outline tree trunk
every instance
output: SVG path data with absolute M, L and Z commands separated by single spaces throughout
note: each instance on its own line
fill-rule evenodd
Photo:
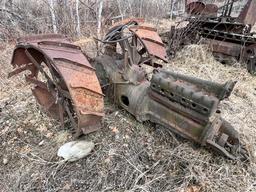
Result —
M 118 7 L 122 20 L 124 19 L 124 13 L 123 15 L 121 4 L 119 0 L 117 0 Z
M 100 38 L 101 26 L 102 14 L 103 4 L 103 0 L 99 0 L 98 16 L 97 23 L 97 32 L 98 38 Z
M 175 1 L 173 0 L 171 0 L 171 6 L 170 17 L 171 21 L 173 19 L 173 15 L 174 5 Z
M 53 32 L 56 33 L 57 33 L 57 29 L 56 18 L 54 10 L 54 0 L 49 0 L 50 10 L 52 22 Z
M 140 0 L 140 6 L 139 13 L 139 17 L 142 17 L 142 11 L 144 3 L 144 1 L 142 0 Z
M 79 0 L 76 0 L 76 16 L 77 24 L 76 28 L 77 36 L 79 37 L 81 35 L 80 28 L 80 24 L 79 9 Z

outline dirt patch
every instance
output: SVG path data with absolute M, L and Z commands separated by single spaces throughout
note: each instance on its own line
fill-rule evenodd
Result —
M 166 191 L 181 192 L 195 186 L 202 191 L 223 191 L 227 192 L 248 191 L 256 191 L 256 160 L 254 156 L 256 143 L 256 119 L 254 113 L 256 109 L 255 93 L 256 79 L 245 71 L 238 63 L 234 66 L 225 66 L 215 61 L 211 54 L 207 52 L 207 48 L 200 46 L 190 46 L 181 51 L 173 62 L 169 63 L 166 67 L 174 71 L 224 83 L 228 79 L 238 80 L 237 85 L 232 96 L 220 104 L 224 118 L 231 122 L 234 127 L 241 133 L 241 138 L 246 143 L 251 155 L 250 163 L 231 161 L 208 150 L 200 147 L 175 135 L 168 130 L 148 123 L 141 124 L 123 110 L 113 106 L 106 101 L 106 108 L 107 114 L 103 121 L 103 127 L 100 131 L 82 137 L 81 139 L 91 140 L 95 142 L 96 146 L 94 150 L 89 156 L 74 163 L 63 163 L 57 156 L 58 147 L 65 142 L 72 140 L 72 132 L 68 126 L 63 131 L 57 122 L 49 118 L 40 109 L 32 95 L 28 85 L 24 82 L 22 74 L 7 80 L 7 74 L 12 68 L 10 62 L 13 46 L 7 45 L 0 54 L 0 83 L 1 87 L 0 102 L 0 122 L 1 126 L 0 133 L 1 149 L 0 160 L 0 191 L 116 191 Z M 89 47 L 92 41 L 83 40 L 79 42 Z

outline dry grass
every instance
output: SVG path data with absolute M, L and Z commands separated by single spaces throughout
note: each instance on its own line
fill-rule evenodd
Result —
M 251 163 L 235 162 L 214 154 L 210 151 L 196 146 L 192 143 L 180 138 L 163 128 L 156 128 L 151 124 L 147 123 L 143 124 L 138 123 L 134 118 L 122 110 L 105 103 L 108 113 L 103 122 L 103 129 L 80 139 L 93 140 L 96 144 L 95 149 L 88 157 L 73 163 L 62 163 L 56 154 L 59 146 L 65 142 L 72 140 L 70 129 L 62 130 L 57 122 L 50 119 L 40 110 L 30 92 L 29 86 L 24 83 L 22 76 L 18 76 L 11 79 L 6 79 L 7 73 L 11 70 L 10 61 L 13 46 L 8 45 L 0 54 L 0 83 L 1 87 L 0 91 L 0 122 L 2 126 L 0 130 L 1 151 L 0 158 L 0 191 L 115 191 L 162 191 L 187 192 L 188 186 L 195 186 L 202 191 L 217 192 L 221 191 L 230 192 L 256 192 L 256 159 L 253 155 L 256 145 L 256 129 L 255 125 L 256 121 L 254 113 L 256 109 L 255 93 L 256 79 L 247 73 L 244 68 L 237 66 L 224 66 L 215 61 L 203 46 L 190 46 L 184 49 L 168 67 L 172 70 L 202 78 L 222 82 L 231 79 L 239 81 L 232 96 L 221 104 L 223 116 L 238 130 L 251 153 Z M 5 158 L 9 161 L 5 166 L 1 161 Z M 38 144 L 43 141 L 42 145 Z

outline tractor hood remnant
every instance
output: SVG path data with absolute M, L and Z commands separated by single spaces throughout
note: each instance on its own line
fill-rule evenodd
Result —
M 30 71 L 25 76 L 26 81 L 33 85 L 32 92 L 38 102 L 48 113 L 52 117 L 60 120 L 63 127 L 64 125 L 64 118 L 68 117 L 76 131 L 77 136 L 82 133 L 86 134 L 99 129 L 104 107 L 102 91 L 96 75 L 95 70 L 90 64 L 80 48 L 71 43 L 65 36 L 54 34 L 50 34 L 46 35 L 39 35 L 24 37 L 17 40 L 18 42 L 14 51 L 11 63 L 15 69 L 15 70 L 9 73 L 9 78 L 24 71 Z
M 135 47 L 136 44 L 134 40 L 138 36 L 134 33 L 126 33 L 127 25 L 124 24 L 119 30 L 111 30 L 103 41 L 105 44 L 105 54 L 96 58 L 94 65 L 104 93 L 115 103 L 129 112 L 140 122 L 149 121 L 159 124 L 188 139 L 200 144 L 211 148 L 231 159 L 244 158 L 247 153 L 240 145 L 238 134 L 232 126 L 221 117 L 221 112 L 218 107 L 221 100 L 229 97 L 234 87 L 236 82 L 230 81 L 224 84 L 220 84 L 191 77 L 169 71 L 162 68 L 154 68 L 152 77 L 146 72 L 145 59 L 153 60 L 152 56 L 158 54 L 154 53 L 141 57 L 141 50 Z M 122 51 L 117 54 L 118 48 L 117 47 L 121 47 Z M 116 48 L 116 52 L 112 49 Z
M 217 60 L 224 64 L 230 63 L 234 60 L 240 61 L 246 65 L 248 71 L 253 75 L 256 71 L 256 40 L 255 33 L 251 32 L 252 27 L 256 21 L 255 9 L 256 9 L 256 0 L 248 0 L 241 11 L 238 17 L 232 17 L 232 13 L 234 6 L 235 0 L 226 0 L 227 3 L 217 9 L 222 15 L 218 16 L 213 14 L 216 9 L 213 4 L 206 4 L 206 5 L 199 1 L 194 1 L 187 4 L 187 10 L 189 17 L 185 20 L 189 22 L 186 27 L 179 29 L 173 26 L 170 31 L 162 35 L 162 37 L 168 45 L 169 55 L 174 56 L 177 51 L 185 45 L 198 43 L 199 41 L 207 44 L 210 48 Z M 206 8 L 208 5 L 209 9 Z

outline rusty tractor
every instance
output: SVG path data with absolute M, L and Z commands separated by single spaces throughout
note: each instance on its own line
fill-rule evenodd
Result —
M 216 9 L 216 5 L 210 4 L 205 4 L 199 1 L 187 1 L 186 10 L 189 16 L 185 19 L 188 23 L 186 27 L 182 28 L 177 28 L 173 25 L 170 31 L 162 35 L 168 45 L 169 53 L 171 56 L 175 56 L 176 51 L 186 45 L 201 42 L 208 44 L 216 59 L 222 63 L 227 64 L 235 60 L 239 61 L 242 63 L 246 64 L 248 72 L 252 74 L 256 73 L 256 38 L 251 30 L 256 21 L 256 17 L 254 13 L 256 6 L 256 1 L 252 0 L 248 0 L 237 17 L 232 16 L 232 13 L 236 0 L 226 0 L 226 3 L 222 6 Z M 219 12 L 220 16 L 216 16 Z
M 104 87 L 103 91 L 112 101 L 126 110 L 134 116 L 139 122 L 150 121 L 168 128 L 180 135 L 204 146 L 208 146 L 231 159 L 236 159 L 239 154 L 245 154 L 239 143 L 238 134 L 232 126 L 221 117 L 221 112 L 218 108 L 219 103 L 224 99 L 229 97 L 235 85 L 235 82 L 229 81 L 224 84 L 220 84 L 199 79 L 172 72 L 167 70 L 156 62 L 156 58 L 165 61 L 166 53 L 162 42 L 157 34 L 155 29 L 139 25 L 135 22 L 130 22 L 115 27 L 110 30 L 103 41 L 105 45 L 105 54 L 95 58 L 95 63 L 96 73 L 100 81 L 101 86 Z M 146 70 L 148 65 L 152 67 L 153 71 L 151 78 Z
M 239 141 L 239 135 L 231 125 L 221 117 L 221 112 L 218 106 L 222 100 L 229 97 L 234 87 L 236 82 L 229 81 L 224 84 L 220 84 L 175 73 L 163 68 L 167 58 L 165 47 L 156 29 L 145 25 L 140 21 L 133 19 L 114 25 L 101 41 L 104 45 L 104 53 L 94 59 L 90 64 L 79 48 L 71 43 L 66 37 L 58 35 L 46 35 L 32 36 L 19 39 L 13 55 L 12 64 L 16 69 L 10 73 L 10 77 L 28 69 L 30 73 L 24 77 L 33 85 L 32 92 L 39 103 L 52 116 L 61 120 L 61 124 L 64 125 L 64 118 L 68 118 L 76 129 L 78 134 L 96 131 L 99 127 L 100 119 L 104 115 L 103 92 L 109 100 L 128 111 L 140 122 L 149 121 L 165 127 L 178 134 L 203 146 L 209 147 L 231 159 L 245 158 L 248 154 Z

